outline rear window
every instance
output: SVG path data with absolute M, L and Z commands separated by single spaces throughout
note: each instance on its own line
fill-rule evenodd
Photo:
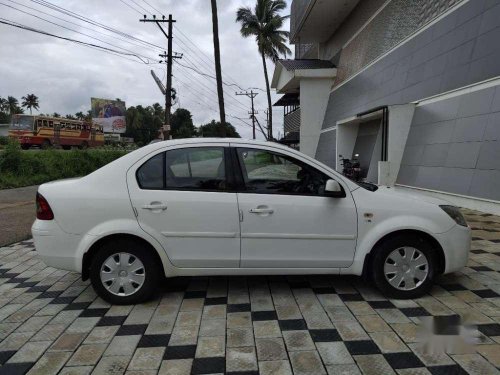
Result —
M 226 176 L 225 169 L 224 148 L 220 147 L 204 147 L 202 148 L 192 148 L 178 149 L 166 152 L 165 160 L 166 170 L 166 189 L 195 190 L 226 190 Z
M 138 184 L 141 189 L 145 189 L 194 190 L 225 191 L 227 186 L 226 179 L 225 160 L 223 147 L 194 147 L 192 148 L 176 149 L 156 155 L 148 160 L 137 170 L 136 175 Z
M 137 171 L 137 180 L 139 185 L 141 189 L 164 189 L 163 167 L 164 163 L 164 153 L 156 155 L 144 163 Z

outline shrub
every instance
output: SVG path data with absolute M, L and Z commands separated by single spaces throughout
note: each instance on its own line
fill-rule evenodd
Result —
M 64 151 L 60 150 L 50 150 L 22 151 L 17 142 L 9 142 L 4 151 L 0 151 L 0 189 L 5 188 L 11 188 L 38 184 L 50 181 L 64 178 L 79 177 L 90 173 L 116 159 L 126 154 L 126 151 L 120 150 L 93 149 Z

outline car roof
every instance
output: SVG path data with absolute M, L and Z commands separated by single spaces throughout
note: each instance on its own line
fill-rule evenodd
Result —
M 171 146 L 187 144 L 201 144 L 222 143 L 220 142 L 236 144 L 256 145 L 265 146 L 265 145 L 283 149 L 288 151 L 290 148 L 279 143 L 261 140 L 255 140 L 239 138 L 184 138 L 182 139 L 178 139 L 161 141 L 152 143 L 148 145 L 144 146 L 144 148 L 154 145 L 154 148 L 158 148 L 166 146 Z

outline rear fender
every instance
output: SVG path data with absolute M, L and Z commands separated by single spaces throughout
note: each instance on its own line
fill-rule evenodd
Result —
M 165 250 L 157 240 L 142 230 L 135 219 L 120 219 L 105 222 L 98 225 L 90 230 L 89 233 L 83 236 L 76 252 L 75 260 L 77 263 L 75 268 L 81 273 L 84 254 L 98 241 L 109 236 L 119 234 L 126 234 L 138 237 L 146 241 L 152 246 L 159 256 L 162 262 L 166 277 L 169 274 L 173 274 L 176 272 L 166 272 L 173 268 Z

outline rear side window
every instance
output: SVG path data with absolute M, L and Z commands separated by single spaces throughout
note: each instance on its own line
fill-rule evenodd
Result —
M 223 191 L 227 188 L 225 165 L 224 148 L 220 147 L 205 147 L 201 148 L 188 148 L 172 150 L 165 153 L 165 157 L 166 189 L 192 190 L 210 190 Z
M 197 148 L 187 148 L 168 151 L 157 155 L 151 158 L 142 165 L 136 172 L 137 181 L 141 189 L 154 189 L 159 190 L 163 189 L 174 190 L 196 190 L 223 191 L 227 190 L 224 148 L 220 147 L 201 147 Z
M 155 189 L 159 190 L 164 188 L 163 166 L 164 164 L 164 153 L 161 153 L 154 156 L 144 163 L 137 171 L 137 181 L 141 189 Z

